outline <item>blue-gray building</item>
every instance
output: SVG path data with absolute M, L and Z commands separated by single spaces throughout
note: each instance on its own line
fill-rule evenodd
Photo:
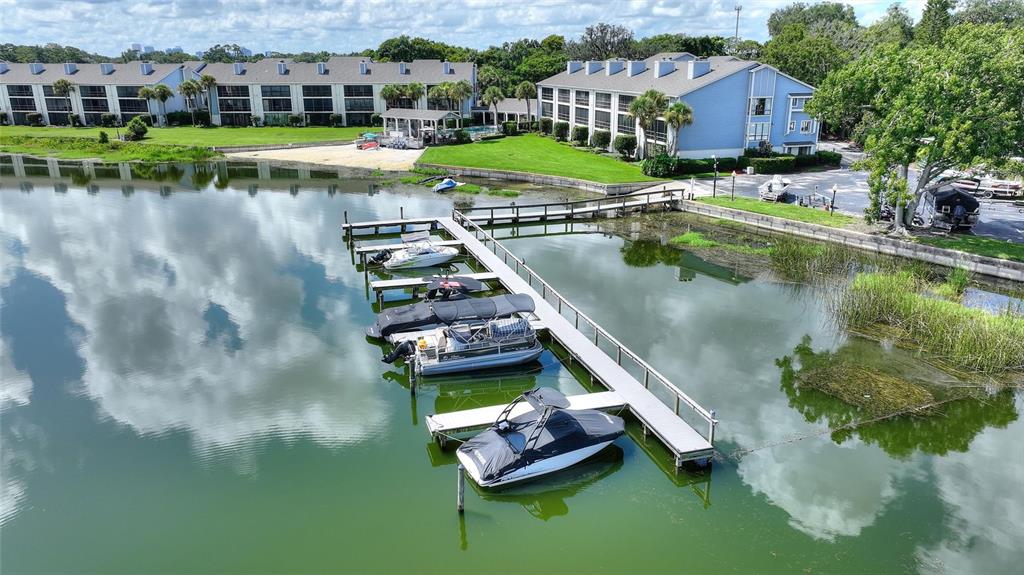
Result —
M 642 150 L 646 142 L 666 146 L 675 138 L 678 156 L 688 158 L 740 156 L 745 148 L 754 148 L 767 141 L 775 151 L 796 154 L 812 153 L 817 150 L 818 122 L 803 111 L 815 88 L 768 65 L 727 56 L 700 58 L 688 53 L 661 53 L 644 60 L 568 61 L 565 71 L 538 83 L 540 116 L 588 127 L 591 134 L 598 130 L 607 130 L 614 136 L 621 134 L 636 134 Z M 631 102 L 651 88 L 667 95 L 671 101 L 683 101 L 693 109 L 693 123 L 672 135 L 664 120 L 658 120 L 650 133 L 644 134 L 628 111 Z

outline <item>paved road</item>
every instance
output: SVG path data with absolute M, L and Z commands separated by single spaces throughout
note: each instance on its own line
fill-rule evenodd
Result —
M 868 196 L 867 173 L 844 168 L 822 172 L 813 172 L 794 174 L 787 176 L 793 183 L 790 189 L 797 197 L 817 192 L 830 197 L 833 184 L 839 188 L 836 197 L 836 208 L 840 212 L 862 215 L 869 204 Z M 974 229 L 975 234 L 1024 244 L 1024 208 L 1005 201 L 982 200 L 981 217 Z M 735 192 L 737 196 L 758 197 L 757 188 L 772 177 L 765 175 L 741 175 L 736 178 Z M 718 193 L 727 195 L 731 192 L 732 178 L 727 174 L 718 180 Z M 710 184 L 708 179 L 701 183 Z

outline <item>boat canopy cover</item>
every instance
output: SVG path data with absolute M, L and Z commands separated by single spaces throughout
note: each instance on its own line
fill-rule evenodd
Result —
M 550 407 L 565 409 L 569 408 L 570 404 L 565 395 L 555 389 L 542 387 L 528 391 L 523 394 L 524 399 L 538 412 L 543 412 L 545 408 Z
M 378 314 L 375 324 L 366 331 L 370 337 L 386 337 L 392 334 L 419 328 L 424 329 L 461 320 L 486 320 L 521 312 L 525 313 L 534 311 L 535 305 L 531 297 L 525 294 L 512 294 L 483 298 L 472 298 L 431 302 L 423 302 L 389 309 Z
M 403 243 L 407 243 L 420 242 L 429 240 L 430 234 L 429 230 L 423 230 L 419 231 L 411 232 L 401 234 L 401 239 Z
M 623 419 L 594 410 L 563 411 L 557 408 L 545 419 L 539 412 L 531 412 L 509 420 L 507 429 L 490 428 L 464 443 L 458 450 L 473 458 L 479 470 L 480 478 L 485 484 L 497 481 L 507 474 L 538 461 L 610 441 L 620 436 L 624 431 Z M 535 443 L 526 450 L 526 443 L 542 424 L 543 426 Z
M 482 282 L 473 278 L 462 276 L 448 276 L 444 277 L 429 278 L 427 285 L 427 290 L 433 290 L 446 289 L 460 292 L 483 291 L 488 287 Z
M 967 213 L 972 213 L 979 209 L 980 205 L 980 201 L 970 194 L 950 187 L 930 192 L 936 212 L 942 212 L 944 206 L 949 206 L 948 213 L 954 213 L 955 206 L 962 205 Z

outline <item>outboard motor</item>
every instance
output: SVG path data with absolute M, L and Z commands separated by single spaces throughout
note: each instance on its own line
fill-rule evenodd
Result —
M 412 355 L 415 351 L 415 344 L 411 341 L 407 340 L 398 345 L 388 354 L 382 357 L 382 362 L 392 364 L 399 358 Z
M 368 259 L 369 264 L 380 265 L 387 261 L 391 256 L 391 250 L 381 250 Z

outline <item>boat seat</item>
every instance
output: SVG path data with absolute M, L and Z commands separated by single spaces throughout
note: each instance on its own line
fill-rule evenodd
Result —
M 508 337 L 526 334 L 530 328 L 528 320 L 521 318 L 506 318 L 495 320 L 489 322 L 489 329 L 492 337 Z

